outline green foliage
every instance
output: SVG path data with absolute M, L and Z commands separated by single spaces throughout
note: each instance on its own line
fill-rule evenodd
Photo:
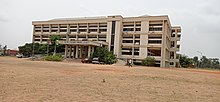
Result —
M 191 65 L 193 64 L 193 60 L 191 58 L 187 58 L 189 57 L 185 55 L 180 55 L 180 60 L 179 58 L 180 64 L 181 66 L 185 68 L 187 68 Z
M 103 61 L 107 64 L 112 64 L 117 62 L 116 57 L 112 52 L 108 52 L 105 57 L 105 61 Z
M 54 45 L 54 51 L 53 55 L 57 54 L 56 53 L 56 45 L 58 45 L 58 41 L 61 40 L 61 37 L 56 35 L 53 35 L 49 37 L 51 42 L 52 42 L 52 45 Z
M 44 44 L 34 43 L 34 54 L 47 54 L 47 50 L 48 50 L 48 54 L 49 53 L 54 51 L 54 49 L 53 45 L 49 45 L 48 47 L 48 44 Z M 31 56 L 33 52 L 32 53 L 33 49 L 33 43 L 26 43 L 25 45 L 17 47 L 19 48 L 19 53 L 23 54 L 25 56 Z M 58 45 L 57 45 L 56 49 L 58 53 L 64 52 L 65 50 L 65 46 L 60 44 Z
M 181 55 L 179 60 L 182 67 L 186 68 L 191 67 L 206 68 L 211 68 L 220 69 L 220 65 L 219 60 L 218 58 L 207 58 L 206 56 L 202 56 L 200 60 L 197 56 L 196 56 L 192 58 L 190 58 L 185 55 Z
M 23 54 L 25 56 L 31 56 L 33 47 L 33 44 L 31 43 L 27 43 L 23 46 L 19 46 L 18 49 L 19 47 L 19 53 Z
M 218 58 L 207 58 L 206 56 L 202 56 L 201 60 L 200 58 L 199 67 L 202 68 L 215 68 L 220 69 L 220 65 L 219 60 Z
M 109 52 L 107 48 L 101 47 L 97 47 L 94 53 L 93 52 L 90 58 L 91 59 L 96 57 L 100 59 L 98 60 L 107 64 L 111 64 L 116 63 L 117 59 L 116 61 L 116 56 L 111 52 Z
M 49 37 L 49 38 L 53 45 L 59 40 L 61 40 L 61 37 L 57 35 L 53 35 Z
M 141 65 L 146 66 L 155 66 L 156 62 L 155 58 L 153 57 L 147 57 L 142 61 Z
M 50 55 L 44 56 L 44 60 L 49 61 L 62 61 L 63 59 L 64 58 L 60 55 L 56 54 L 57 55 Z

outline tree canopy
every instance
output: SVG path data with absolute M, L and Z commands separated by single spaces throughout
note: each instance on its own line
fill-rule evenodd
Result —
M 179 60 L 182 67 L 186 68 L 191 67 L 206 68 L 213 68 L 220 69 L 220 63 L 218 58 L 207 58 L 206 56 L 202 56 L 200 59 L 196 56 L 192 57 L 194 58 L 189 58 L 189 57 L 185 55 L 181 55 L 180 58 L 180 60 Z

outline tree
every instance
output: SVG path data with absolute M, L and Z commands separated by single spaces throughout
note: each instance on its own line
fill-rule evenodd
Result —
M 147 57 L 142 61 L 142 65 L 145 66 L 155 66 L 156 62 L 156 61 L 154 57 Z
M 61 40 L 61 37 L 56 35 L 53 35 L 49 37 L 51 42 L 52 42 L 52 45 L 54 45 L 54 51 L 53 55 L 57 54 L 56 53 L 56 45 L 57 45 L 59 40 Z
M 104 60 L 106 64 L 111 64 L 116 63 L 116 56 L 111 52 L 107 52 L 107 53 Z
M 198 56 L 194 56 L 192 59 L 195 66 L 195 67 L 199 67 L 199 60 Z
M 203 68 L 210 68 L 211 64 L 211 60 L 206 57 L 207 56 L 202 56 L 202 58 L 200 60 L 200 67 Z
M 212 58 L 210 59 L 212 63 L 211 64 L 212 69 L 213 68 L 220 69 L 220 63 L 218 58 Z
M 32 47 L 33 49 L 32 45 L 34 44 L 30 43 L 26 43 L 24 46 L 20 46 L 18 47 L 19 49 L 19 53 L 23 54 L 25 56 L 30 56 L 32 52 Z
M 193 64 L 193 60 L 191 58 L 187 58 L 189 57 L 185 55 L 180 55 L 180 60 L 179 58 L 180 64 L 181 66 L 185 68 L 187 68 Z
M 116 56 L 111 52 L 107 50 L 109 49 L 102 47 L 97 47 L 94 53 L 92 53 L 90 59 L 95 58 L 96 57 L 100 59 L 98 60 L 107 64 L 111 64 L 116 63 Z

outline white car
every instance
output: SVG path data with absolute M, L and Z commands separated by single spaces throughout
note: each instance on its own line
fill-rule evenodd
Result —
M 24 57 L 23 54 L 17 54 L 16 56 L 17 58 L 21 58 Z
M 99 58 L 93 58 L 92 61 L 93 64 L 104 64 L 104 62 L 100 62 Z

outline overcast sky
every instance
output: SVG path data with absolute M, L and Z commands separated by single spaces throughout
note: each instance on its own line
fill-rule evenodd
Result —
M 189 56 L 201 56 L 197 51 L 201 52 L 205 55 L 209 57 L 216 57 L 220 58 L 220 5 L 220 0 L 0 0 L 0 45 L 8 45 L 8 48 L 15 49 L 19 46 L 32 41 L 32 21 L 37 20 L 47 20 L 56 18 L 71 17 L 71 18 L 76 17 L 104 16 L 113 15 L 121 15 L 125 17 L 131 16 L 152 15 L 168 15 L 171 21 L 172 25 L 179 25 L 182 27 L 181 46 L 180 53 L 185 54 Z

